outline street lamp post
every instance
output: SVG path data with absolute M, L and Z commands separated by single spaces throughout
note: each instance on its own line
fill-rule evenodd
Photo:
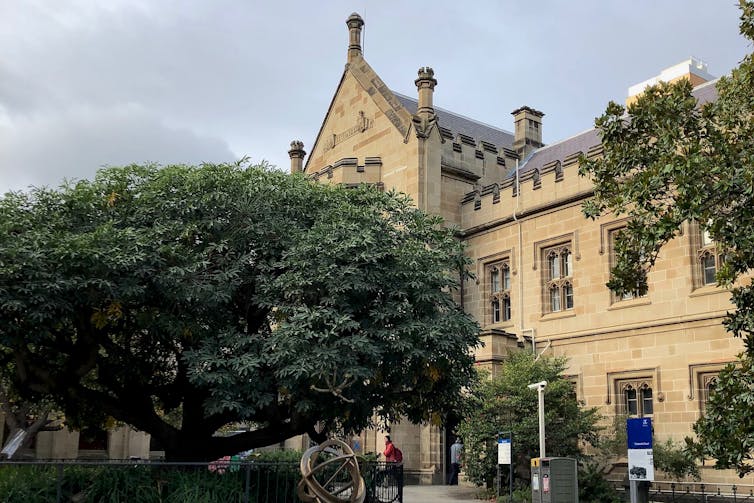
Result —
M 539 442 L 540 446 L 539 453 L 540 460 L 546 456 L 545 447 L 545 432 L 544 409 L 544 390 L 547 384 L 547 381 L 540 381 L 540 382 L 531 384 L 527 386 L 530 389 L 536 389 L 538 393 L 538 405 L 539 427 Z

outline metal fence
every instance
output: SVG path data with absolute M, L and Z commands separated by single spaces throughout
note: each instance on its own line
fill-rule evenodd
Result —
M 297 485 L 301 477 L 298 463 L 290 462 L 233 461 L 217 461 L 210 463 L 186 463 L 133 460 L 103 461 L 63 460 L 50 461 L 31 460 L 27 461 L 0 461 L 0 494 L 4 503 L 39 503 L 98 502 L 159 503 L 198 502 L 279 503 L 298 502 Z M 361 472 L 367 487 L 367 503 L 403 502 L 403 467 L 394 463 L 360 463 Z M 334 473 L 327 477 L 329 488 L 336 489 L 346 484 L 346 473 Z
M 371 503 L 389 503 L 398 502 L 403 503 L 403 496 L 404 476 L 402 464 L 390 463 L 371 463 L 366 465 L 361 469 L 367 488 L 367 496 L 366 500 Z
M 649 483 L 649 502 L 694 503 L 726 503 L 747 502 L 754 503 L 754 486 L 746 484 L 721 484 L 698 482 L 680 482 L 657 481 Z M 627 488 L 621 487 L 624 491 L 624 500 L 629 501 Z

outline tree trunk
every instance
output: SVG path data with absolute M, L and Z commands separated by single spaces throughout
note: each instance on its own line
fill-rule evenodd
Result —
M 10 433 L 3 447 L 4 450 L 19 431 L 24 431 L 25 435 L 19 447 L 7 456 L 8 460 L 12 458 L 21 450 L 29 447 L 39 431 L 43 431 L 43 427 L 47 424 L 50 411 L 51 410 L 47 409 L 40 414 L 40 415 L 32 424 L 25 428 L 18 427 L 18 426 L 10 428 Z M 20 418 L 14 418 L 15 425 L 24 424 L 17 420 Z

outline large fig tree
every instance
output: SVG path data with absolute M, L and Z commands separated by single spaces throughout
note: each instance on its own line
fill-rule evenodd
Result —
M 0 201 L 0 358 L 15 391 L 30 400 L 51 397 L 71 424 L 85 426 L 116 419 L 157 437 L 170 459 L 209 459 L 307 433 L 318 439 L 331 430 L 352 431 L 368 426 L 374 417 L 426 420 L 435 412 L 451 408 L 472 374 L 472 350 L 478 343 L 476 323 L 453 302 L 453 292 L 467 265 L 461 245 L 439 219 L 416 210 L 406 198 L 366 187 L 352 190 L 315 184 L 305 178 L 241 164 L 172 167 L 136 166 L 102 169 L 94 180 L 7 194 Z M 243 421 L 251 430 L 230 437 L 216 435 L 221 428 Z

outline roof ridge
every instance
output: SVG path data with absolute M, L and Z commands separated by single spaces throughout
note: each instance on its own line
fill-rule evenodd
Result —
M 438 106 L 434 106 L 434 108 L 442 112 L 453 115 L 455 116 L 484 126 L 510 135 L 514 135 L 514 133 L 510 131 L 501 128 L 469 117 L 449 110 Z M 390 91 L 396 95 L 409 100 L 418 104 L 418 100 L 412 97 L 393 90 Z

